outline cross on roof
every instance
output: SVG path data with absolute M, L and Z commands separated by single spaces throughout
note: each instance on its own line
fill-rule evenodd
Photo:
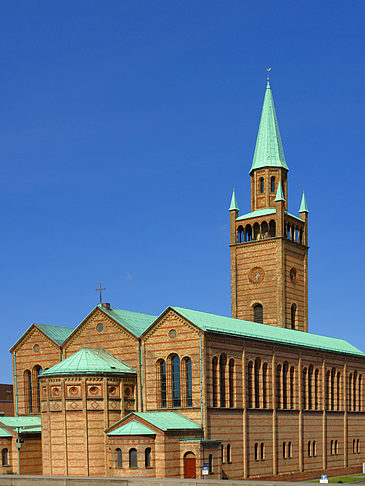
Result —
M 102 291 L 105 290 L 106 290 L 106 288 L 102 288 L 102 285 L 100 280 L 99 284 L 99 288 L 96 289 L 96 291 L 100 292 L 100 305 L 102 302 Z

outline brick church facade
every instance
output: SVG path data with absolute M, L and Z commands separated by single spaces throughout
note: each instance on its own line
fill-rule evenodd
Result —
M 230 229 L 232 318 L 170 306 L 159 317 L 114 308 L 107 304 L 99 304 L 75 328 L 33 324 L 12 348 L 13 371 L 16 417 L 0 417 L 0 443 L 3 473 L 129 477 L 156 477 L 201 478 L 204 464 L 210 478 L 246 479 L 251 478 L 300 479 L 318 477 L 321 473 L 336 474 L 360 471 L 365 457 L 365 421 L 364 394 L 365 354 L 344 340 L 308 333 L 308 208 L 303 194 L 298 217 L 288 212 L 288 167 L 285 160 L 270 86 L 268 81 L 251 171 L 251 212 L 240 215 L 234 191 L 230 208 Z

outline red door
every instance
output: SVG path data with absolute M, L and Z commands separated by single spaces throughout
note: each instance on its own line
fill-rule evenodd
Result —
M 196 478 L 196 458 L 194 454 L 190 452 L 191 453 L 187 453 L 184 457 L 184 478 L 189 479 Z

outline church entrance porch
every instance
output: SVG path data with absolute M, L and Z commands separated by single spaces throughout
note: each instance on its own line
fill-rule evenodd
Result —
M 184 478 L 187 479 L 196 479 L 196 458 L 195 454 L 191 452 L 187 452 L 184 457 Z

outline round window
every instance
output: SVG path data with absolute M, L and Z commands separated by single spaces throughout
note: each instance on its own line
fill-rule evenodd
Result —
M 33 347 L 33 351 L 38 353 L 40 351 L 40 347 L 39 344 L 35 344 Z
M 95 386 L 93 386 L 89 388 L 89 390 L 90 394 L 91 394 L 95 395 L 99 393 L 99 388 Z
M 103 330 L 103 324 L 100 323 L 96 325 L 98 326 L 96 327 L 98 332 L 102 332 Z
M 175 338 L 177 334 L 176 330 L 172 329 L 171 329 L 168 334 L 168 335 L 171 339 Z
M 293 267 L 290 271 L 289 276 L 290 274 L 290 279 L 292 283 L 295 283 L 297 279 L 297 270 L 294 268 Z

